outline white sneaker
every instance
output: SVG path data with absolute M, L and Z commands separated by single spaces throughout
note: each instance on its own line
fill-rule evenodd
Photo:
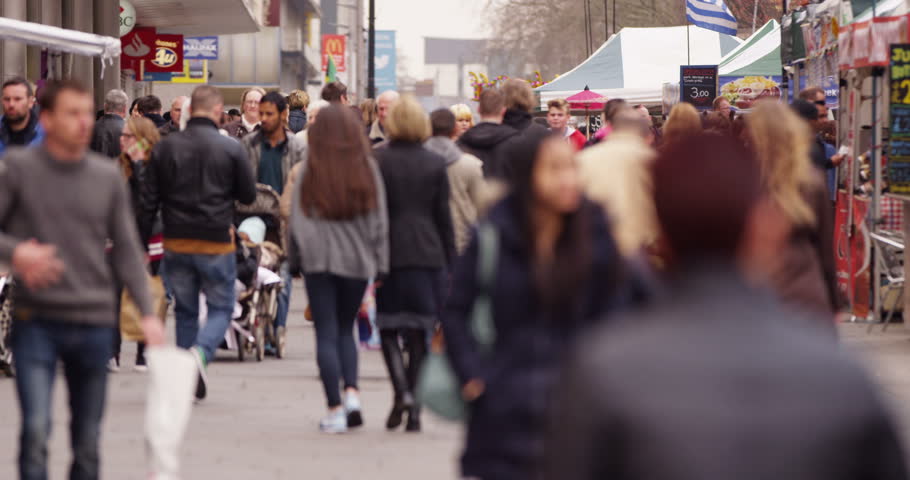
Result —
M 338 409 L 337 411 L 331 412 L 324 418 L 320 422 L 320 429 L 323 433 L 334 434 L 339 434 L 347 432 L 348 427 L 347 422 L 347 418 L 344 409 Z
M 109 373 L 119 373 L 120 369 L 119 363 L 117 359 L 115 358 L 111 358 L 107 364 L 107 368 Z
M 358 394 L 354 393 L 354 394 L 349 393 L 345 395 L 344 410 L 347 420 L 347 426 L 350 428 L 354 428 L 362 426 L 363 422 L 360 399 Z

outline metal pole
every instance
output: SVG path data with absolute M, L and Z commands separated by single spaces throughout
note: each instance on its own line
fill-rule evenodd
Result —
M 613 33 L 616 33 L 616 21 L 617 17 L 616 4 L 616 0 L 613 0 L 612 23 L 612 29 Z
M 879 96 L 881 76 L 873 74 L 872 81 L 872 148 L 870 154 L 870 166 L 873 173 L 873 187 L 870 210 L 868 214 L 867 226 L 871 224 L 870 233 L 877 233 L 881 228 L 881 214 L 880 210 L 882 179 L 882 170 L 877 152 L 880 147 L 881 138 L 880 137 L 881 129 L 878 122 L 879 106 Z M 882 273 L 877 256 L 881 254 L 874 241 L 872 246 L 867 246 L 871 251 L 872 256 L 873 284 L 873 307 L 872 320 L 878 323 L 881 319 L 882 304 L 881 299 L 881 279 Z
M 604 18 L 605 26 L 604 24 L 605 32 L 605 43 L 609 38 L 609 33 L 608 10 L 608 0 L 604 0 L 603 2 L 604 8 Z
M 752 21 L 752 34 L 754 34 L 756 29 L 757 16 L 758 10 L 758 0 L 754 0 L 753 20 Z
M 368 76 L 367 97 L 374 99 L 376 98 L 375 72 L 375 44 L 376 40 L 375 31 L 375 0 L 369 0 L 368 40 Z
M 590 57 L 591 55 L 591 13 L 589 9 L 591 5 L 590 0 L 585 0 L 585 58 Z
M 687 35 L 687 64 L 691 65 L 690 44 L 689 34 L 690 26 L 687 20 L 686 31 Z

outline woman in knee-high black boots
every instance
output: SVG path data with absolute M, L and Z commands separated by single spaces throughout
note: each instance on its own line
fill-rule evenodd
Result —
M 376 150 L 376 156 L 383 176 L 388 202 L 390 253 L 390 272 L 377 291 L 377 325 L 380 329 L 383 353 L 395 393 L 394 403 L 387 421 L 387 429 L 392 430 L 399 428 L 407 412 L 406 432 L 420 432 L 420 409 L 414 396 L 414 389 L 418 373 L 427 351 L 428 338 L 437 324 L 444 272 L 454 255 L 454 236 L 449 205 L 449 186 L 445 160 L 421 146 L 431 133 L 429 118 L 414 98 L 404 97 L 395 103 L 385 121 L 385 128 L 390 140 L 388 145 Z

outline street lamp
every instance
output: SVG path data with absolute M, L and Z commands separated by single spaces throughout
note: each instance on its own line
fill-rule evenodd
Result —
M 374 99 L 376 98 L 375 73 L 375 0 L 369 0 L 368 38 L 368 76 L 367 97 Z

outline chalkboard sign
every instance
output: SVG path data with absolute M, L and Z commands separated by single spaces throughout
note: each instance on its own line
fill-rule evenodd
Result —
M 680 91 L 681 101 L 690 103 L 700 110 L 711 110 L 714 99 L 718 96 L 718 66 L 714 65 L 707 66 L 680 66 Z
M 891 48 L 890 65 L 890 122 L 889 149 L 887 171 L 888 191 L 893 194 L 910 196 L 910 44 L 892 44 Z

